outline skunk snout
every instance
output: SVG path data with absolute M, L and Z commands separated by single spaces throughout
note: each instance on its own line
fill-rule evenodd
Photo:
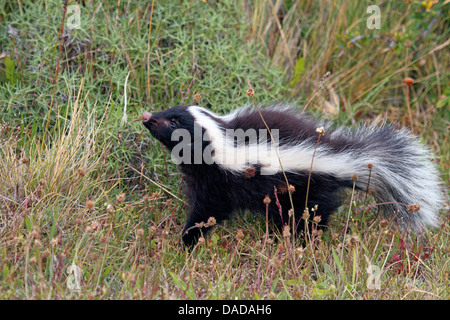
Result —
M 155 132 L 157 131 L 157 120 L 152 113 L 148 112 L 143 112 L 142 117 L 142 122 L 145 127 L 155 136 Z
M 148 112 L 143 112 L 142 119 L 143 122 L 146 122 L 150 120 L 152 116 L 152 114 Z

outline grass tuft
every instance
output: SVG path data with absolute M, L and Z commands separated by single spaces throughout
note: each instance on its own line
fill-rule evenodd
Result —
M 211 219 L 203 222 L 214 229 L 210 236 L 202 239 L 193 251 L 184 250 L 180 242 L 186 207 L 181 188 L 182 178 L 161 146 L 144 132 L 140 123 L 124 121 L 139 118 L 144 110 L 154 112 L 175 105 L 197 104 L 223 114 L 249 102 L 249 96 L 255 103 L 288 100 L 299 103 L 299 112 L 306 109 L 347 126 L 386 118 L 414 130 L 432 150 L 448 187 L 450 154 L 448 135 L 449 122 L 449 5 L 443 1 L 389 1 L 381 4 L 381 29 L 367 29 L 367 4 L 360 1 L 245 1 L 241 0 L 207 1 L 82 1 L 80 29 L 69 29 L 66 23 L 74 14 L 67 9 L 74 1 L 39 0 L 31 2 L 0 1 L 0 299 L 416 299 L 448 299 L 450 229 L 447 205 L 438 230 L 427 231 L 422 235 L 403 234 L 391 221 L 380 219 L 368 185 L 364 193 L 353 190 L 346 205 L 339 209 L 326 232 L 319 231 L 320 207 L 304 213 L 312 234 L 302 243 L 295 241 L 292 228 L 271 232 L 270 220 L 244 212 L 221 226 Z M 294 192 L 288 182 L 278 188 L 280 192 Z

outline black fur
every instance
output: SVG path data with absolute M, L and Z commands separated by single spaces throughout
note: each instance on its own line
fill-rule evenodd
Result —
M 216 164 L 184 164 L 180 165 L 185 185 L 185 193 L 190 203 L 190 211 L 182 233 L 183 242 L 189 246 L 196 244 L 199 237 L 208 231 L 206 227 L 200 228 L 195 225 L 207 221 L 209 217 L 214 217 L 218 223 L 228 219 L 235 210 L 247 210 L 265 215 L 266 209 L 263 199 L 268 195 L 271 200 L 269 207 L 269 216 L 278 228 L 282 228 L 283 224 L 289 223 L 288 210 L 292 207 L 286 189 L 286 180 L 281 172 L 274 175 L 260 175 L 258 165 L 253 166 L 254 171 L 246 172 L 239 174 L 231 173 Z M 308 205 L 312 219 L 313 214 L 312 209 L 316 204 L 319 208 L 321 218 L 320 225 L 325 226 L 330 215 L 337 209 L 340 204 L 338 191 L 343 187 L 352 187 L 351 178 L 343 181 L 328 174 L 318 173 L 312 173 L 309 191 Z M 161 141 L 170 151 L 176 143 L 170 140 L 172 132 L 177 128 L 183 128 L 189 130 L 193 135 L 193 128 L 194 120 L 187 107 L 176 106 L 165 111 L 153 114 L 150 120 L 144 123 L 154 137 Z M 287 137 L 294 140 L 310 139 L 315 142 L 317 138 L 316 127 L 314 123 L 307 120 L 302 124 L 303 130 L 298 132 L 298 123 L 293 127 L 288 126 L 292 119 L 288 113 L 279 113 L 271 111 L 265 111 L 264 116 L 270 128 L 280 130 L 280 138 Z M 304 229 L 302 216 L 305 206 L 307 183 L 309 172 L 287 173 L 288 182 L 295 187 L 295 191 L 292 195 L 298 229 L 296 234 L 301 234 Z M 227 124 L 227 128 L 256 129 L 264 129 L 265 125 L 258 114 L 253 113 L 246 117 L 239 117 L 234 121 Z M 282 211 L 281 216 L 274 193 L 275 189 Z M 215 121 L 221 123 L 220 118 Z M 209 144 L 205 142 L 203 147 Z
M 363 125 L 353 130 L 343 128 L 331 129 L 330 125 L 301 114 L 294 108 L 281 104 L 260 110 L 270 130 L 278 129 L 280 148 L 273 148 L 270 136 L 259 136 L 259 129 L 267 129 L 256 108 L 243 108 L 230 115 L 221 117 L 198 107 L 174 107 L 162 112 L 143 115 L 144 124 L 155 138 L 161 141 L 169 150 L 178 151 L 179 141 L 172 141 L 172 134 L 177 129 L 190 133 L 189 140 L 183 143 L 186 147 L 181 151 L 189 154 L 178 154 L 186 160 L 180 164 L 186 186 L 184 190 L 190 202 L 190 212 L 182 234 L 184 244 L 193 246 L 200 236 L 208 231 L 206 227 L 199 228 L 196 224 L 205 223 L 213 216 L 218 223 L 228 219 L 235 210 L 247 210 L 265 215 L 266 205 L 262 202 L 266 196 L 270 196 L 269 217 L 279 229 L 289 222 L 288 212 L 291 207 L 285 178 L 278 166 L 271 163 L 273 155 L 255 154 L 244 159 L 245 163 L 220 163 L 220 158 L 225 154 L 237 151 L 241 152 L 248 143 L 246 136 L 234 137 L 234 141 L 226 140 L 232 138 L 225 134 L 227 129 L 256 130 L 258 137 L 250 147 L 270 145 L 271 150 L 285 151 L 282 162 L 291 166 L 286 172 L 289 184 L 296 188 L 292 195 L 298 235 L 304 230 L 302 216 L 305 206 L 309 170 L 313 151 L 317 150 L 308 193 L 308 205 L 310 216 L 316 213 L 321 216 L 320 226 L 326 226 L 330 216 L 342 202 L 339 195 L 340 189 L 353 187 L 352 175 L 357 174 L 356 189 L 365 189 L 370 185 L 385 217 L 394 219 L 400 226 L 420 231 L 429 226 L 437 227 L 442 200 L 440 191 L 441 181 L 427 148 L 405 128 L 397 130 L 394 126 L 384 123 L 380 125 Z M 201 150 L 217 148 L 213 153 L 214 162 L 196 158 L 199 144 Z M 317 128 L 323 125 L 327 134 L 320 136 L 320 145 L 316 148 L 318 137 Z M 411 212 L 408 207 L 412 204 L 420 204 L 420 212 Z M 276 197 L 282 209 L 281 216 Z M 317 205 L 318 211 L 311 210 Z M 200 122 L 201 127 L 193 125 Z M 222 147 L 223 140 L 228 142 Z

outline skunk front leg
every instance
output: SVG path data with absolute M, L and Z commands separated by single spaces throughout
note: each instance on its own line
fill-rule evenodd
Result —
M 204 197 L 200 197 L 203 199 L 196 198 L 192 202 L 192 206 L 185 225 L 182 232 L 182 239 L 185 245 L 189 247 L 193 247 L 201 236 L 205 236 L 214 224 L 222 222 L 224 220 L 228 219 L 231 213 L 231 207 L 222 203 L 217 201 L 217 198 L 212 197 L 215 201 L 208 200 Z
M 182 239 L 184 244 L 188 247 L 192 247 L 197 244 L 199 238 L 207 233 L 209 227 L 204 227 L 207 223 L 207 218 L 205 214 L 202 214 L 198 211 L 191 210 L 185 225 L 182 232 Z

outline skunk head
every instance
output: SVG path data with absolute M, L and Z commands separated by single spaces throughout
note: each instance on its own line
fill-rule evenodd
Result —
M 180 106 L 176 106 L 164 111 L 155 113 L 143 112 L 143 123 L 153 136 L 160 141 L 170 150 L 179 142 L 174 140 L 172 137 L 173 133 L 178 129 L 184 129 L 188 131 L 193 138 L 194 119 L 187 107 Z

